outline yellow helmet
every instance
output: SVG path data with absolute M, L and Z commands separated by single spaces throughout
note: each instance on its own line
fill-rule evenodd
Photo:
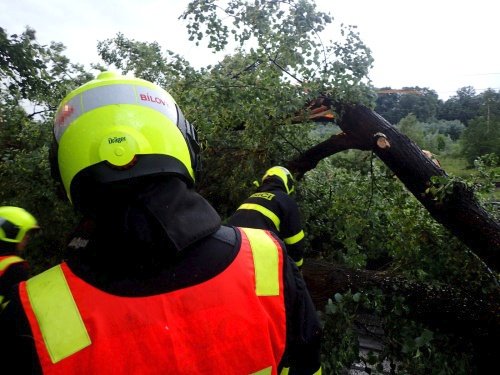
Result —
M 199 155 L 199 146 L 195 129 L 184 117 L 178 105 L 169 93 L 153 83 L 140 79 L 122 76 L 112 72 L 103 72 L 95 79 L 81 86 L 67 95 L 60 104 L 56 113 L 54 124 L 54 133 L 57 144 L 57 157 L 60 176 L 68 198 L 75 204 L 88 183 L 104 184 L 147 176 L 170 174 L 180 175 L 189 185 L 194 184 Z
M 0 207 L 0 240 L 5 242 L 16 243 L 20 243 L 23 239 L 29 230 L 39 228 L 37 221 L 32 215 L 22 208 L 11 206 Z
M 262 179 L 262 183 L 266 179 L 272 176 L 278 177 L 283 183 L 286 190 L 289 195 L 294 192 L 294 188 L 295 182 L 291 172 L 287 169 L 281 166 L 274 166 L 266 171 Z

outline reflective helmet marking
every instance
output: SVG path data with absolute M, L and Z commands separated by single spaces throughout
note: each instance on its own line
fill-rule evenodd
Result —
M 60 107 L 56 114 L 54 131 L 56 139 L 59 142 L 63 134 L 70 124 L 84 114 L 100 107 L 117 104 L 138 104 L 155 110 L 167 116 L 174 124 L 178 123 L 178 117 L 175 102 L 167 92 L 153 89 L 153 88 L 127 84 L 115 84 L 110 85 L 94 87 L 77 95 L 62 105 Z

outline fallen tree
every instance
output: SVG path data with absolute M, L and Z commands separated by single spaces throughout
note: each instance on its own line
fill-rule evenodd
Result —
M 371 151 L 385 163 L 429 212 L 434 219 L 445 227 L 471 249 L 489 267 L 498 270 L 500 265 L 500 225 L 479 203 L 470 187 L 450 177 L 412 141 L 374 111 L 362 105 L 336 105 L 327 99 L 313 103 L 308 112 L 294 118 L 294 122 L 303 122 L 305 115 L 313 120 L 335 121 L 343 131 L 301 153 L 286 165 L 300 179 L 308 171 L 316 167 L 319 161 L 338 152 L 351 149 Z M 303 275 L 316 307 L 321 310 L 336 293 L 355 292 L 368 292 L 376 287 L 386 295 L 403 297 L 408 308 L 407 317 L 418 321 L 435 330 L 460 336 L 464 342 L 470 342 L 475 348 L 475 357 L 479 368 L 487 367 L 494 357 L 500 319 L 498 314 L 500 297 L 498 287 L 487 293 L 471 289 L 468 285 L 456 286 L 419 283 L 393 273 L 349 269 L 321 260 L 307 259 L 302 268 Z M 332 109 L 336 115 L 332 117 Z
M 420 322 L 433 331 L 450 334 L 461 342 L 470 344 L 474 348 L 473 355 L 479 373 L 489 373 L 497 355 L 497 342 L 500 324 L 499 305 L 499 288 L 487 294 L 478 293 L 465 287 L 439 286 L 427 283 L 418 283 L 392 273 L 361 270 L 353 270 L 321 260 L 307 259 L 302 268 L 302 272 L 315 306 L 322 311 L 329 299 L 334 299 L 335 293 L 358 292 L 369 294 L 375 289 L 381 290 L 384 295 L 403 297 L 408 310 L 397 319 L 410 319 Z M 384 341 L 384 316 L 379 316 L 373 311 L 363 309 L 356 311 L 355 326 L 361 326 L 363 332 L 368 333 L 383 346 Z M 366 316 L 371 317 L 366 325 Z
M 327 100 L 319 103 L 322 108 L 334 108 L 339 115 L 337 122 L 343 133 L 333 135 L 328 139 L 305 151 L 289 162 L 287 166 L 299 179 L 308 171 L 316 167 L 319 161 L 338 152 L 350 149 L 373 151 L 393 172 L 430 213 L 435 220 L 444 226 L 465 244 L 490 267 L 498 271 L 500 267 L 500 224 L 483 208 L 475 197 L 472 189 L 465 184 L 451 178 L 427 156 L 422 151 L 417 145 L 374 111 L 362 105 L 334 104 Z M 303 116 L 294 117 L 295 122 L 303 121 Z
M 401 276 L 385 271 L 381 272 L 364 270 L 355 270 L 333 264 L 323 260 L 307 259 L 302 268 L 302 272 L 315 306 L 319 309 L 323 309 L 329 299 L 333 298 L 335 293 L 356 292 L 361 292 L 376 288 L 387 294 L 402 296 L 409 308 L 408 317 L 412 318 L 444 331 L 455 332 L 460 329 L 464 335 L 481 337 L 489 335 L 497 330 L 500 325 L 499 306 L 499 293 L 498 289 L 486 295 L 481 295 L 465 287 L 440 286 L 428 283 L 418 283 Z

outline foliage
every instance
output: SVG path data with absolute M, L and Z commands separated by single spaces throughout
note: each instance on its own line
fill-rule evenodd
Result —
M 432 199 L 440 204 L 447 201 L 452 195 L 456 187 L 460 185 L 464 187 L 467 191 L 472 189 L 472 185 L 465 182 L 461 179 L 456 177 L 442 176 L 431 176 L 430 186 L 426 189 L 425 193 L 431 195 Z
M 359 293 L 353 295 L 349 292 L 343 295 L 336 293 L 334 299 L 329 299 L 322 316 L 324 323 L 324 330 L 329 333 L 325 337 L 322 344 L 322 369 L 325 374 L 338 374 L 351 366 L 351 364 L 359 360 L 359 349 L 357 333 L 353 329 L 357 313 L 356 309 L 348 301 L 359 301 Z
M 419 95 L 402 95 L 399 100 L 399 107 L 401 108 L 402 112 L 407 114 L 412 113 L 416 115 L 418 120 L 423 122 L 431 120 L 436 118 L 436 114 L 438 109 L 439 102 L 437 93 L 433 90 L 427 89 L 428 88 L 421 89 L 417 87 L 416 89 L 419 91 Z
M 500 221 L 500 207 L 497 203 L 499 199 L 498 193 L 496 185 L 500 179 L 500 159 L 498 155 L 494 154 L 486 154 L 474 161 L 474 166 L 478 173 L 476 177 L 471 181 L 474 185 L 476 195 L 484 205 L 496 219 Z
M 412 113 L 403 118 L 396 126 L 402 133 L 406 135 L 421 148 L 425 149 L 437 154 L 444 154 L 452 152 L 456 149 L 457 142 L 464 128 L 463 125 L 456 121 L 450 121 L 436 120 L 424 123 L 420 122 L 414 114 Z
M 89 76 L 80 66 L 71 64 L 62 53 L 64 48 L 61 44 L 53 43 L 48 47 L 42 46 L 36 41 L 35 32 L 29 28 L 21 35 L 8 36 L 5 30 L 0 29 L 1 56 L 0 79 L 0 204 L 21 206 L 31 212 L 41 224 L 42 232 L 29 243 L 26 256 L 32 265 L 34 274 L 61 259 L 61 253 L 65 238 L 60 234 L 66 232 L 75 220 L 75 216 L 67 202 L 59 199 L 54 181 L 51 176 L 48 153 L 52 138 L 52 124 L 45 119 L 50 117 L 59 101 L 69 88 L 74 87 L 87 80 Z M 26 112 L 28 108 L 34 108 L 30 114 Z
M 61 252 L 65 239 L 61 234 L 62 228 L 68 228 L 74 216 L 68 204 L 59 199 L 54 183 L 51 177 L 48 153 L 50 141 L 52 139 L 51 124 L 44 122 L 39 122 L 28 120 L 22 108 L 2 103 L 1 108 L 4 119 L 0 124 L 2 130 L 0 138 L 1 159 L 0 164 L 0 205 L 13 205 L 25 208 L 35 216 L 41 224 L 42 230 L 29 244 L 26 257 L 33 266 L 33 273 L 48 267 L 61 257 Z
M 297 198 L 302 212 L 310 251 L 309 256 L 317 256 L 358 269 L 395 270 L 399 273 L 416 280 L 431 282 L 462 283 L 464 279 L 479 289 L 490 284 L 492 278 L 487 274 L 482 275 L 484 265 L 472 256 L 466 246 L 462 244 L 433 219 L 417 200 L 403 186 L 386 167 L 366 153 L 352 151 L 346 155 L 337 155 L 324 160 L 313 170 L 307 173 L 300 185 Z M 469 185 L 476 185 L 470 180 Z
M 238 0 L 208 2 L 196 0 L 190 2 L 182 18 L 188 21 L 188 30 L 192 40 L 208 39 L 208 47 L 220 52 L 233 41 L 239 51 L 251 57 L 246 66 L 250 69 L 263 65 L 280 72 L 282 81 L 288 80 L 303 85 L 302 89 L 310 94 L 314 99 L 320 93 L 328 93 L 338 99 L 349 100 L 354 102 L 365 101 L 373 95 L 367 83 L 367 75 L 373 60 L 369 50 L 361 40 L 355 28 L 341 25 L 340 30 L 341 37 L 336 41 L 324 41 L 322 32 L 334 20 L 330 15 L 319 11 L 313 1 L 296 0 L 284 1 L 271 1 L 257 0 L 253 2 Z
M 92 77 L 84 71 L 82 66 L 77 64 L 71 64 L 69 60 L 63 53 L 65 47 L 60 43 L 52 42 L 48 47 L 39 44 L 34 30 L 29 28 L 20 35 L 8 35 L 6 30 L 0 27 L 0 86 L 3 100 L 8 97 L 16 104 L 21 104 L 21 99 L 28 100 L 34 111 L 28 117 L 41 116 L 50 116 L 60 100 L 70 88 L 75 88 Z M 36 106 L 41 107 L 39 111 L 35 111 Z
M 475 160 L 473 168 L 468 167 L 467 163 L 464 159 L 456 158 L 445 158 L 440 160 L 443 167 L 447 172 L 450 177 L 446 179 L 434 179 L 434 183 L 433 189 L 443 189 L 442 184 L 450 186 L 451 182 L 464 183 L 473 190 L 475 196 L 488 210 L 495 218 L 500 219 L 500 208 L 496 203 L 498 200 L 498 190 L 495 185 L 500 179 L 500 169 L 498 161 L 498 156 L 494 154 L 487 154 Z
M 467 86 L 469 87 L 464 87 L 458 90 L 456 94 L 448 99 L 439 109 L 438 118 L 445 120 L 458 120 L 462 123 L 467 125 L 469 121 L 479 115 L 481 104 L 481 97 L 477 95 L 473 87 Z
M 143 42 L 129 39 L 119 32 L 116 37 L 98 42 L 97 46 L 98 52 L 103 60 L 108 65 L 107 69 L 114 68 L 121 71 L 125 74 L 133 72 L 135 76 L 155 83 L 168 90 L 172 82 L 176 82 L 182 79 L 187 79 L 196 73 L 195 71 L 185 59 L 169 50 L 166 51 L 166 56 L 162 51 L 160 45 L 156 42 Z M 105 70 L 103 66 L 95 65 L 98 70 Z
M 462 142 L 463 152 L 470 164 L 473 164 L 474 160 L 481 156 L 492 153 L 500 157 L 500 116 L 496 115 L 491 115 L 486 117 L 480 116 L 470 121 L 468 126 L 463 133 Z M 500 108 L 500 100 L 498 103 Z
M 455 338 L 431 330 L 421 324 L 409 319 L 404 297 L 393 294 L 384 294 L 378 288 L 354 293 L 349 291 L 343 294 L 337 293 L 327 304 L 323 318 L 326 331 L 335 333 L 325 340 L 323 350 L 323 366 L 327 374 L 340 374 L 353 362 L 359 362 L 367 373 L 376 374 L 390 373 L 418 375 L 431 374 L 473 374 L 471 349 L 469 344 L 462 341 L 459 336 Z M 382 348 L 378 351 L 360 352 L 355 339 L 357 332 L 362 332 L 380 344 Z M 368 323 L 359 320 L 359 316 L 369 312 L 372 318 Z M 374 322 L 373 312 L 376 318 Z
M 404 87 L 402 90 L 408 91 L 408 93 L 403 92 L 401 93 L 381 94 L 377 97 L 375 111 L 391 123 L 396 124 L 409 115 L 414 114 L 419 121 L 424 122 L 430 121 L 436 118 L 440 102 L 435 91 L 427 88 L 411 87 Z
M 500 156 L 500 93 L 489 89 L 479 96 L 474 98 L 478 103 L 479 109 L 475 117 L 469 119 L 467 128 L 464 131 L 460 140 L 462 145 L 463 153 L 471 166 L 477 158 L 490 153 Z
M 465 128 L 465 127 L 460 121 L 456 120 L 451 121 L 443 120 L 437 120 L 439 121 L 428 122 L 424 123 L 424 131 L 426 134 L 431 133 L 437 133 L 441 135 L 449 136 L 452 141 L 457 141 L 460 137 Z
M 414 142 L 422 148 L 424 148 L 424 134 L 422 125 L 418 121 L 414 114 L 410 114 L 404 118 L 399 122 L 397 127 L 402 133 L 406 135 Z

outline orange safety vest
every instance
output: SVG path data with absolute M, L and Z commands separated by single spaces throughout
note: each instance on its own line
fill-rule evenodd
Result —
M 241 227 L 242 243 L 238 255 L 228 268 L 215 277 L 200 284 L 163 294 L 143 297 L 124 297 L 108 294 L 79 279 L 64 262 L 20 284 L 20 297 L 29 320 L 42 369 L 45 374 L 241 374 L 275 375 L 284 352 L 286 337 L 286 322 L 283 283 L 283 253 L 275 239 L 266 231 Z

